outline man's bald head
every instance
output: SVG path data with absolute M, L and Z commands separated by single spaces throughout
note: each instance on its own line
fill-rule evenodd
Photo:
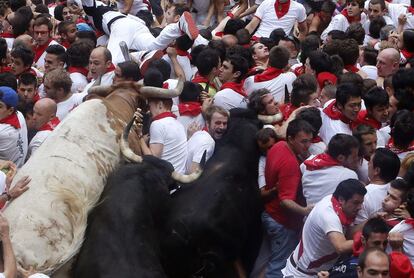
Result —
M 55 117 L 56 115 L 57 109 L 57 105 L 55 101 L 49 98 L 42 98 L 36 102 L 33 108 L 33 119 L 35 128 L 38 130 L 49 121 Z
M 18 45 L 24 45 L 26 48 L 31 49 L 33 48 L 33 39 L 30 35 L 26 34 L 24 34 L 17 37 L 14 42 L 13 47 L 14 48 Z
M 89 60 L 89 68 L 90 74 L 93 79 L 97 79 L 98 77 L 103 75 L 111 65 L 112 56 L 110 51 L 107 48 L 103 47 L 97 47 L 91 52 Z
M 390 76 L 396 72 L 398 70 L 399 66 L 400 59 L 400 55 L 399 51 L 394 48 L 387 48 L 385 49 L 384 49 L 378 54 L 377 61 L 378 76 L 386 78 L 386 77 Z

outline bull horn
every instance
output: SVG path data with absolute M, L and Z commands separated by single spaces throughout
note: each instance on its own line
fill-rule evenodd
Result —
M 172 98 L 176 97 L 180 95 L 183 89 L 184 83 L 184 79 L 180 78 L 177 85 L 175 89 L 167 89 L 155 87 L 147 86 L 142 87 L 140 90 L 141 95 L 148 98 Z
M 277 113 L 279 114 L 269 115 L 260 115 L 259 113 L 258 118 L 259 120 L 266 124 L 270 124 L 279 122 L 283 120 L 283 114 L 281 113 Z
M 111 87 L 113 86 L 107 86 L 102 85 L 98 86 L 94 86 L 89 88 L 88 90 L 88 94 L 90 95 L 92 94 L 100 96 L 105 97 L 108 95 L 111 90 Z
M 137 117 L 133 117 L 133 118 L 128 124 L 125 128 L 121 137 L 120 144 L 120 149 L 123 156 L 128 160 L 136 163 L 140 163 L 143 161 L 142 157 L 133 152 L 133 150 L 129 147 L 128 138 L 129 133 L 136 118 Z
M 202 173 L 202 170 L 199 170 L 191 174 L 187 175 L 181 174 L 175 171 L 173 171 L 172 175 L 171 175 L 173 179 L 177 181 L 177 182 L 184 183 L 190 183 L 198 179 Z

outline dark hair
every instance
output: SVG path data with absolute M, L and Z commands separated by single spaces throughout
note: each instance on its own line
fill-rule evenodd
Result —
M 386 5 L 384 0 L 370 0 L 369 4 L 375 5 L 380 4 L 380 6 L 382 10 L 386 9 Z
M 5 59 L 7 57 L 7 53 L 8 47 L 6 40 L 4 38 L 0 38 L 0 59 Z
M 359 149 L 360 145 L 357 139 L 351 135 L 339 133 L 335 135 L 334 135 L 329 142 L 327 149 L 327 153 L 333 158 L 335 159 L 340 155 L 347 157 L 351 154 L 352 149 Z
M 175 43 L 177 48 L 181 50 L 185 51 L 189 50 L 192 46 L 194 42 L 194 40 L 191 40 L 189 36 L 186 34 L 184 34 L 176 39 Z
M 71 25 L 75 25 L 76 28 L 76 23 L 70 20 L 66 21 L 62 21 L 58 24 L 57 29 L 59 34 L 64 34 L 68 32 L 68 27 Z
M 361 269 L 362 270 L 365 268 L 366 264 L 367 257 L 372 253 L 379 253 L 383 256 L 387 258 L 388 264 L 388 265 L 390 264 L 390 260 L 387 254 L 381 249 L 377 247 L 373 247 L 371 248 L 367 248 L 363 251 L 359 257 L 358 261 L 358 265 Z
M 359 47 L 357 41 L 353 39 L 345 39 L 339 44 L 338 55 L 340 56 L 344 63 L 344 65 L 355 65 L 357 60 L 359 56 Z
M 138 81 L 143 78 L 142 77 L 139 66 L 136 62 L 132 61 L 124 61 L 126 62 L 122 62 L 117 65 L 120 68 L 122 75 L 123 78 L 133 81 Z
M 94 48 L 94 46 L 89 40 L 81 39 L 80 39 L 71 44 L 67 50 L 66 54 L 67 54 L 68 65 L 70 66 L 79 67 L 87 67 L 88 65 L 89 58 L 91 53 Z
M 164 80 L 163 78 L 163 74 L 157 69 L 153 67 L 149 67 L 145 73 L 144 74 L 144 85 L 146 86 L 150 86 L 155 87 L 162 88 Z
M 57 5 L 54 10 L 54 15 L 55 19 L 60 20 L 58 21 L 62 21 L 64 20 L 63 15 L 63 9 L 66 7 L 63 5 Z
M 189 11 L 189 9 L 187 5 L 183 3 L 170 3 L 172 4 L 167 4 L 166 10 L 172 7 L 176 7 L 174 9 L 174 15 L 178 15 L 180 16 L 186 11 L 190 12 Z
M 246 24 L 243 20 L 239 19 L 229 19 L 226 24 L 223 30 L 223 34 L 229 34 L 236 35 L 236 32 L 241 29 L 245 29 L 244 28 Z
M 11 88 L 17 91 L 17 82 L 16 78 L 13 74 L 9 72 L 4 72 L 6 73 L 0 73 L 0 86 L 6 86 Z
M 390 187 L 391 187 L 400 191 L 401 195 L 401 199 L 402 203 L 407 201 L 408 194 L 412 188 L 412 187 L 405 179 L 401 179 L 399 178 L 392 181 L 391 180 Z
M 34 85 L 35 88 L 37 88 L 37 77 L 33 74 L 29 72 L 25 72 L 27 73 L 22 73 L 19 77 L 18 84 L 29 85 Z
M 310 107 L 300 111 L 296 116 L 295 119 L 299 119 L 307 121 L 313 128 L 313 137 L 317 136 L 322 125 L 322 122 L 321 113 L 319 109 L 315 107 Z
M 367 109 L 372 109 L 376 106 L 387 106 L 388 108 L 389 102 L 389 97 L 387 91 L 377 86 L 365 93 L 363 97 L 364 103 Z
M 45 49 L 46 53 L 56 55 L 59 61 L 61 62 L 66 63 L 67 59 L 66 51 L 65 51 L 64 47 L 58 44 L 53 44 L 55 45 L 50 45 Z
M 406 110 L 398 110 L 393 116 L 390 123 L 391 131 L 391 135 L 395 145 L 400 148 L 404 149 L 407 148 L 414 139 L 414 117 L 413 112 Z
M 93 44 L 93 47 L 95 47 L 97 43 L 97 40 L 95 32 L 91 31 L 77 31 L 76 35 L 78 39 L 78 40 L 89 41 Z
M 213 40 L 208 43 L 208 47 L 214 50 L 216 50 L 219 55 L 221 61 L 223 61 L 225 58 L 227 45 L 225 44 L 223 40 Z
M 353 131 L 353 135 L 362 145 L 363 140 L 362 136 L 370 134 L 376 134 L 376 131 L 372 126 L 364 124 L 360 124 L 354 128 Z
M 45 25 L 47 26 L 49 31 L 52 31 L 53 27 L 52 23 L 51 23 L 50 19 L 45 16 L 38 16 L 34 21 L 33 25 L 34 27 L 37 26 Z
M 219 66 L 220 58 L 218 53 L 216 50 L 209 48 L 203 50 L 197 55 L 196 66 L 200 75 L 205 76 L 209 74 L 213 69 L 214 67 L 218 67 Z
M 33 51 L 23 46 L 18 46 L 11 51 L 11 56 L 14 58 L 20 58 L 25 66 L 31 66 L 33 63 L 34 58 L 34 54 Z
M 408 51 L 410 52 L 414 52 L 414 30 L 410 29 L 406 29 L 408 30 L 404 30 L 403 34 L 402 38 L 403 37 L 404 48 Z
M 414 217 L 414 188 L 410 188 L 407 194 L 407 196 L 406 200 L 407 204 L 406 208 L 409 213 L 411 217 Z
M 372 163 L 374 168 L 378 168 L 381 170 L 380 171 L 379 175 L 382 180 L 387 183 L 396 178 L 399 172 L 400 166 L 400 160 L 396 154 L 390 150 L 385 148 L 378 148 L 375 152 Z
M 399 111 L 405 109 L 412 111 L 414 110 L 414 69 L 413 68 L 409 69 L 400 69 L 393 75 L 392 79 L 392 83 L 394 90 L 394 96 L 398 101 L 397 107 Z
M 364 98 L 366 93 L 370 90 L 377 87 L 377 85 L 376 80 L 371 79 L 368 78 L 364 79 L 363 80 L 361 94 L 362 92 L 362 98 Z
M 332 62 L 330 56 L 326 53 L 322 51 L 318 50 L 309 53 L 309 55 L 308 55 L 310 67 L 315 71 L 316 75 L 317 75 L 322 72 L 332 72 Z
M 237 39 L 239 45 L 248 45 L 250 43 L 251 37 L 251 36 L 248 30 L 244 28 L 242 29 L 237 30 L 235 35 Z
M 226 57 L 234 55 L 237 55 L 243 57 L 248 63 L 249 68 L 250 68 L 254 65 L 254 61 L 252 57 L 252 54 L 249 48 L 244 48 L 243 46 L 239 45 L 235 45 L 226 49 Z
M 375 66 L 376 64 L 376 60 L 378 55 L 378 51 L 373 48 L 374 47 L 369 46 L 365 46 L 363 52 L 363 57 L 366 64 Z
M 35 10 L 33 10 L 37 13 L 41 13 L 39 14 L 45 13 L 49 13 L 49 11 L 48 7 L 44 4 L 39 4 L 35 6 Z
M 352 72 L 347 72 L 345 73 L 340 75 L 337 82 L 338 85 L 346 83 L 351 83 L 357 86 L 362 89 L 363 85 L 363 78 L 359 74 Z M 362 93 L 361 91 L 361 95 L 362 97 Z
M 380 37 L 380 33 L 382 28 L 386 25 L 386 21 L 385 20 L 382 16 L 378 16 L 371 20 L 369 26 L 369 34 L 372 38 L 377 39 L 381 38 Z
M 142 20 L 143 20 L 146 26 L 150 29 L 151 33 L 152 33 L 151 27 L 154 20 L 153 15 L 150 11 L 146 10 L 141 10 L 137 12 L 136 16 Z
M 264 144 L 266 144 L 272 138 L 276 140 L 278 140 L 278 138 L 276 133 L 273 128 L 263 128 L 257 132 L 256 135 L 256 140 Z
M 275 46 L 270 50 L 269 57 L 269 66 L 271 66 L 280 69 L 284 69 L 288 64 L 288 62 L 290 58 L 290 54 L 288 50 L 284 47 L 280 46 Z
M 307 134 L 313 134 L 314 132 L 314 130 L 312 126 L 307 121 L 299 119 L 295 119 L 290 122 L 289 123 L 286 132 L 286 138 L 292 137 L 292 138 L 296 136 L 299 132 L 303 132 Z
M 291 100 L 291 104 L 297 107 L 298 107 L 302 104 L 300 103 L 308 104 L 310 99 L 311 94 L 315 93 L 317 90 L 317 81 L 315 77 L 313 75 L 309 74 L 304 74 L 302 75 L 301 75 L 294 81 L 292 85 Z
M 20 8 L 26 6 L 26 0 L 10 0 L 8 1 L 10 9 L 14 12 L 18 10 Z
M 359 180 L 355 179 L 348 179 L 341 181 L 336 188 L 332 196 L 339 200 L 339 198 L 341 198 L 345 201 L 347 201 L 351 199 L 355 194 L 363 196 L 365 195 L 367 191 L 365 187 Z
M 388 234 L 389 230 L 389 228 L 386 222 L 382 219 L 378 217 L 376 217 L 368 220 L 364 225 L 362 230 L 362 234 L 366 240 L 369 238 L 372 233 L 377 233 Z
M 311 34 L 308 34 L 303 41 L 302 41 L 300 46 L 301 50 L 300 61 L 302 64 L 305 64 L 306 60 L 309 56 L 310 53 L 319 49 L 321 41 L 319 36 Z
M 351 83 L 343 83 L 345 84 L 341 84 L 337 87 L 336 94 L 336 101 L 343 106 L 352 98 L 361 97 L 361 88 Z
M 249 95 L 248 100 L 249 100 L 247 106 L 250 109 L 254 111 L 258 114 L 265 110 L 265 106 L 262 102 L 263 97 L 266 95 L 271 95 L 271 93 L 268 89 L 262 88 L 264 89 L 259 89 L 255 90 Z
M 179 96 L 179 101 L 182 102 L 199 102 L 200 100 L 200 95 L 203 89 L 201 85 L 199 84 L 188 81 L 185 81 L 184 84 L 183 89 L 180 95 Z
M 345 33 L 348 39 L 354 39 L 357 43 L 359 45 L 363 45 L 365 36 L 365 31 L 361 23 L 357 22 L 355 22 L 350 24 Z
M 230 62 L 233 67 L 233 73 L 238 71 L 240 72 L 240 76 L 238 78 L 237 82 L 241 82 L 245 77 L 249 69 L 249 67 L 248 63 L 246 59 L 238 55 L 230 55 L 232 56 L 227 56 L 225 60 L 229 62 Z
M 204 50 L 209 48 L 205 45 L 201 44 L 202 45 L 198 45 L 193 48 L 192 47 L 191 56 L 191 62 L 195 67 L 196 65 L 196 61 L 198 57 L 198 55 Z
M 332 16 L 336 8 L 336 6 L 334 2 L 325 0 L 325 2 L 324 0 L 321 6 L 321 12 L 324 12 L 330 14 Z
M 16 37 L 23 34 L 29 29 L 31 21 L 33 17 L 33 15 L 30 7 L 25 6 L 20 8 L 15 12 L 14 16 L 10 21 L 11 26 L 12 24 L 13 30 L 13 35 Z
M 149 68 L 155 68 L 161 73 L 163 77 L 163 81 L 164 81 L 170 78 L 171 72 L 171 67 L 169 63 L 163 59 L 157 59 L 159 60 L 155 60 L 150 63 Z
M 346 33 L 344 31 L 338 30 L 331 30 L 328 34 L 332 39 L 333 40 L 342 40 L 346 39 Z

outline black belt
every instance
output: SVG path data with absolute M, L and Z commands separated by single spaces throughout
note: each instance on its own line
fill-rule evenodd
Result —
M 293 252 L 289 258 L 290 262 L 295 269 L 302 273 L 307 275 L 311 275 L 314 276 L 318 274 L 315 272 L 309 272 L 302 269 L 298 267 L 293 258 Z
M 113 18 L 109 21 L 107 25 L 109 33 L 111 33 L 111 27 L 112 23 L 113 23 L 117 20 L 121 18 L 125 18 L 127 16 L 123 15 L 118 15 L 120 16 L 117 16 Z

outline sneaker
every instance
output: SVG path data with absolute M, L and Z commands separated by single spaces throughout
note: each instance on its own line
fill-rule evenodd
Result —
M 131 54 L 133 60 L 138 63 L 141 71 L 141 74 L 144 75 L 150 64 L 153 61 L 161 59 L 165 53 L 161 50 L 154 50 L 152 51 L 142 51 L 136 52 Z
M 195 40 L 198 36 L 199 35 L 199 31 L 190 13 L 186 11 L 186 12 L 183 13 L 179 20 L 179 26 L 180 30 L 187 34 L 190 38 L 191 40 Z

